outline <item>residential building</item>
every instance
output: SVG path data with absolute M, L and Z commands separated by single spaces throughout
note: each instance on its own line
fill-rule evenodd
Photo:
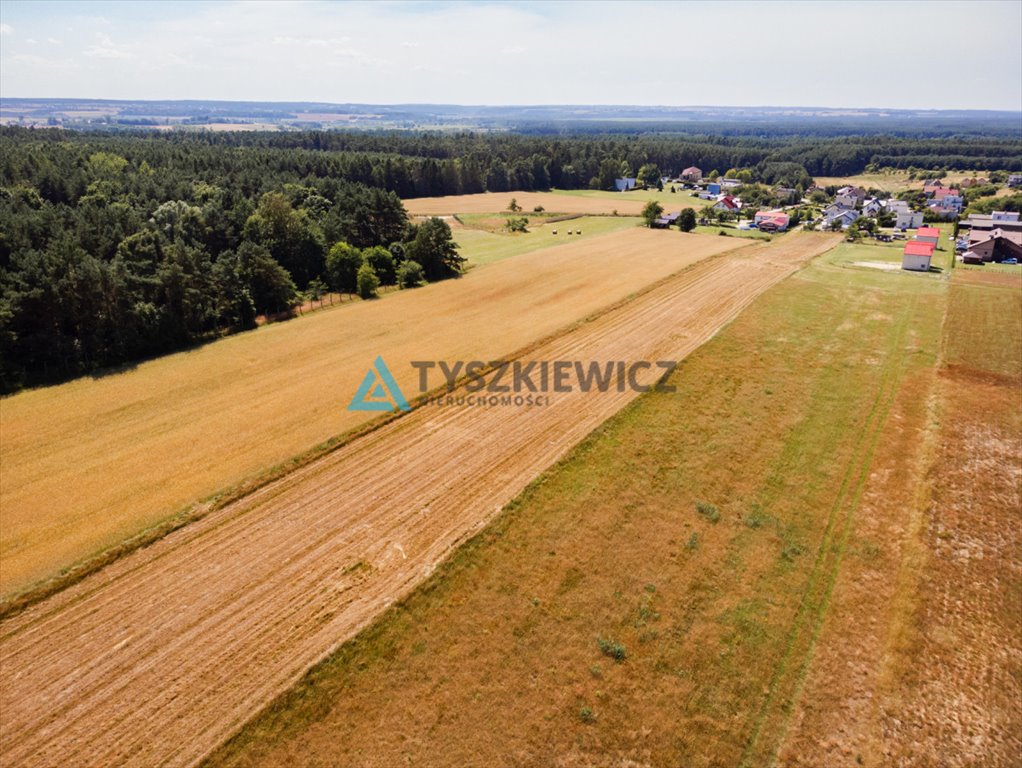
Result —
M 994 229 L 986 237 L 970 242 L 968 252 L 977 256 L 984 262 L 999 262 L 1011 258 L 1015 258 L 1022 262 L 1022 243 L 1019 242 L 1019 238 L 1011 237 L 1001 229 Z
M 1022 174 L 1012 174 L 1008 176 L 1007 183 L 1009 187 L 1015 187 L 1022 186 Z
M 917 229 L 915 240 L 925 243 L 932 243 L 935 247 L 940 237 L 940 230 L 935 227 L 922 226 Z
M 790 216 L 782 211 L 758 211 L 754 218 L 754 222 L 761 231 L 768 232 L 775 232 L 784 231 L 788 228 L 790 221 Z
M 921 242 L 914 240 L 906 243 L 904 247 L 902 265 L 902 269 L 917 271 L 929 271 L 931 267 L 932 258 L 935 246 L 931 243 Z
M 831 229 L 837 220 L 842 228 L 846 228 L 851 225 L 854 221 L 860 217 L 859 212 L 853 209 L 845 209 L 833 205 L 825 209 L 822 224 L 824 229 Z
M 864 216 L 874 217 L 880 213 L 884 208 L 883 202 L 875 198 L 871 198 L 864 201 L 862 207 L 862 212 Z
M 734 188 L 735 187 L 740 186 L 744 183 L 737 179 L 724 178 L 720 180 L 720 186 L 724 189 Z
M 686 181 L 693 182 L 699 182 L 702 178 L 702 171 L 698 167 L 692 166 L 682 171 L 680 178 Z
M 618 179 L 615 179 L 615 187 L 617 191 L 623 192 L 635 189 L 637 181 L 637 178 L 622 178 Z
M 712 207 L 714 210 L 722 210 L 730 212 L 736 212 L 740 211 L 742 204 L 740 199 L 729 195 L 721 195 L 717 201 Z
M 936 204 L 928 206 L 928 211 L 933 215 L 940 219 L 945 221 L 953 219 L 960 213 L 960 209 L 940 204 Z
M 882 202 L 885 208 L 888 212 L 896 214 L 900 212 L 910 212 L 910 207 L 908 202 L 904 200 L 894 199 L 889 199 Z
M 923 222 L 923 213 L 909 210 L 898 210 L 896 213 L 895 228 L 901 230 L 914 229 L 921 226 Z

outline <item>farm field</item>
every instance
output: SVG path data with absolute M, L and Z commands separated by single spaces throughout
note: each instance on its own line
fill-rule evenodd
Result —
M 923 179 L 909 180 L 907 171 L 889 169 L 885 172 L 867 173 L 844 177 L 815 177 L 814 182 L 820 187 L 853 185 L 862 187 L 866 189 L 875 188 L 894 194 L 911 189 L 921 189 L 923 185 Z M 953 171 L 942 175 L 942 181 L 946 184 L 955 184 L 967 178 L 980 177 L 989 177 L 989 171 L 971 171 L 965 172 Z
M 618 201 L 640 201 L 643 205 L 650 200 L 656 200 L 662 203 L 667 211 L 675 211 L 687 207 L 696 209 L 710 205 L 711 201 L 705 200 L 692 196 L 691 190 L 680 190 L 674 193 L 670 192 L 670 183 L 662 190 L 653 189 L 641 190 L 633 190 L 625 193 L 606 190 L 553 190 L 552 193 L 556 195 Z
M 549 222 L 543 218 L 523 214 L 529 218 L 528 233 L 511 233 L 492 230 L 507 218 L 502 216 L 495 224 L 487 215 L 486 221 L 477 225 L 470 214 L 463 217 L 463 224 L 453 219 L 449 222 L 461 255 L 467 258 L 470 265 L 482 265 L 567 242 L 586 240 L 606 234 L 639 226 L 642 220 L 636 217 L 584 216 L 566 221 Z M 568 230 L 583 231 L 582 235 L 567 235 Z M 557 229 L 558 235 L 552 233 Z
M 402 388 L 414 386 L 418 378 L 407 362 L 417 359 L 498 359 L 699 260 L 738 245 L 723 238 L 681 238 L 677 234 L 633 228 L 594 239 L 537 251 L 468 273 L 464 278 L 391 295 L 381 301 L 349 303 L 141 364 L 126 372 L 21 393 L 3 400 L 0 409 L 3 526 L 0 535 L 0 589 L 5 597 L 110 547 L 228 487 L 258 478 L 267 469 L 360 425 L 373 415 L 345 409 L 375 356 L 383 354 Z
M 513 197 L 523 210 L 519 215 L 528 215 L 536 206 L 542 206 L 547 214 L 572 214 L 609 215 L 616 211 L 623 216 L 639 216 L 646 202 L 646 198 L 633 198 L 620 193 L 606 193 L 607 197 L 563 192 L 504 192 L 500 193 L 480 193 L 467 195 L 409 199 L 402 201 L 411 216 L 445 215 L 468 213 L 503 213 Z
M 10 761 L 40 764 L 189 764 L 207 753 L 314 664 L 424 579 L 451 550 L 480 528 L 538 474 L 636 395 L 612 388 L 604 392 L 559 393 L 542 408 L 421 407 L 142 550 L 0 624 L 0 656 L 23 671 L 0 690 L 3 725 L 0 747 Z M 835 243 L 833 235 L 806 234 L 705 259 L 624 303 L 532 349 L 525 360 L 679 360 L 705 342 L 759 294 Z M 646 372 L 641 383 L 653 383 L 660 372 Z
M 1022 351 L 1005 341 L 1022 335 L 1022 296 L 1017 285 L 972 287 L 973 274 L 946 279 L 849 269 L 834 250 L 766 293 L 671 375 L 678 392 L 648 394 L 618 414 L 535 484 L 412 596 L 320 666 L 205 763 L 209 766 L 463 764 L 521 764 L 738 766 L 1013 765 L 1019 748 L 1020 620 L 1017 609 L 1022 561 L 1016 529 L 1022 456 L 1018 405 Z M 960 374 L 999 390 L 992 416 L 980 406 L 992 390 L 981 388 L 963 404 Z M 976 488 L 976 472 L 991 476 Z
M 776 236 L 754 229 L 743 230 L 736 227 L 726 227 L 710 225 L 697 225 L 693 231 L 693 233 L 720 236 L 720 232 L 726 232 L 728 236 L 750 239 L 769 240 Z

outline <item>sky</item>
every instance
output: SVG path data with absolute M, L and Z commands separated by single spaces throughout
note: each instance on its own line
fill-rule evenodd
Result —
M 264 0 L 121 2 L 0 0 L 0 97 L 308 101 L 339 103 L 562 104 L 793 106 L 1022 110 L 1022 0 L 899 2 L 544 2 L 317 2 Z

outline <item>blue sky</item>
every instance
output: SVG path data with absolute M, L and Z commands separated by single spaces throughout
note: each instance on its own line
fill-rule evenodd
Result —
M 734 105 L 990 109 L 1022 110 L 1022 1 L 984 2 L 766 2 L 366 3 L 257 1 L 201 2 L 63 2 L 0 0 L 0 96 L 147 99 L 211 99 L 380 103 Z

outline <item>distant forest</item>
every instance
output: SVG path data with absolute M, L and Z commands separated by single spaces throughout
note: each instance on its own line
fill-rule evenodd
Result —
M 459 261 L 443 228 L 411 226 L 399 199 L 478 192 L 611 187 L 615 178 L 650 164 L 669 174 L 694 164 L 705 171 L 748 170 L 755 181 L 805 189 L 815 176 L 851 175 L 875 167 L 1022 171 L 1022 142 L 1015 138 L 878 136 L 809 137 L 800 135 L 745 136 L 593 131 L 512 133 L 346 132 L 85 132 L 54 129 L 3 128 L 0 139 L 0 392 L 62 379 L 187 346 L 220 333 L 252 327 L 256 315 L 293 307 L 301 291 L 350 290 L 360 257 L 385 281 L 395 281 L 409 252 L 428 280 L 456 274 Z

